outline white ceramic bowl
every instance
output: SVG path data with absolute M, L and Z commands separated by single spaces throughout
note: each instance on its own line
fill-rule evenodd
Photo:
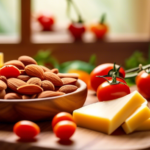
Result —
M 8 100 L 0 99 L 0 122 L 15 122 L 21 120 L 26 120 L 37 121 L 48 120 L 52 119 L 52 117 L 58 113 L 63 111 L 72 113 L 72 111 L 81 107 L 82 107 L 86 99 L 87 95 L 87 87 L 85 83 L 79 79 L 78 79 L 77 83 L 78 89 L 75 91 L 74 92 L 59 96 L 51 97 L 47 98 L 31 99 L 24 99 L 26 100 L 19 99 L 21 100 L 16 99 L 12 100 Z

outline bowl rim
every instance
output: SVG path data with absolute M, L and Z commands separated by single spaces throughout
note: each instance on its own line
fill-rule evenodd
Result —
M 78 87 L 79 87 L 76 91 L 66 94 L 63 95 L 50 97 L 42 98 L 27 99 L 22 100 L 24 99 L 13 99 L 9 100 L 8 98 L 8 100 L 4 99 L 0 99 L 0 104 L 2 102 L 6 103 L 11 102 L 9 103 L 15 102 L 19 103 L 26 102 L 32 102 L 39 101 L 48 100 L 52 100 L 63 97 L 75 94 L 84 90 L 87 89 L 87 86 L 85 82 L 80 79 L 78 79 L 77 82 Z

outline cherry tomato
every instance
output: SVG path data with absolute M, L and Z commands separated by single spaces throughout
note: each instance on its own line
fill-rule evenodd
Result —
M 106 75 L 110 72 L 109 71 L 113 69 L 114 65 L 115 64 L 109 63 L 105 63 L 107 64 L 102 64 L 98 66 L 91 72 L 90 77 L 91 86 L 93 90 L 97 91 L 98 86 L 104 82 L 105 81 L 107 81 L 103 78 L 95 77 L 97 76 L 101 76 Z M 125 70 L 121 67 L 119 71 L 119 73 L 120 77 L 125 78 Z M 107 79 L 111 79 L 111 77 L 107 77 Z
M 17 78 L 20 74 L 20 72 L 18 68 L 12 65 L 5 65 L 7 66 L 3 66 L 0 70 L 0 74 L 1 76 L 5 76 L 6 78 L 15 77 Z
M 85 26 L 81 23 L 73 23 L 69 25 L 68 29 L 74 38 L 77 40 L 82 38 L 82 36 L 86 30 Z
M 93 24 L 90 26 L 90 30 L 93 32 L 97 39 L 100 39 L 104 37 L 108 30 L 108 29 L 107 25 L 98 23 L 96 24 L 97 23 Z
M 13 132 L 22 139 L 32 139 L 37 135 L 39 134 L 40 130 L 39 126 L 33 122 L 25 120 L 21 121 L 20 121 L 15 124 L 13 128 Z
M 106 14 L 103 14 L 101 18 L 100 17 L 100 22 L 98 23 L 92 24 L 90 27 L 90 29 L 94 34 L 97 38 L 98 39 L 99 39 L 103 38 L 105 34 L 106 34 L 108 30 L 108 26 L 104 23 Z
M 144 70 L 142 71 L 137 75 L 136 80 L 135 78 L 136 83 L 139 93 L 142 93 L 140 94 L 144 96 L 143 97 L 147 98 L 145 99 L 150 99 L 150 74 L 148 73 Z
M 71 114 L 70 114 L 66 112 L 63 112 L 56 114 L 53 119 L 52 121 L 52 125 L 53 129 L 54 127 L 58 122 L 66 120 L 71 121 L 75 122 L 74 121 L 74 120 Z
M 101 101 L 107 101 L 122 97 L 128 94 L 130 94 L 130 89 L 128 85 L 124 83 L 125 84 L 120 83 L 116 84 L 111 84 L 106 81 L 104 82 L 98 87 L 97 92 L 97 96 L 100 102 Z M 109 81 L 111 81 L 110 79 Z
M 46 14 L 43 14 L 39 15 L 37 19 L 43 28 L 43 31 L 51 31 L 52 29 L 52 27 L 55 21 L 53 16 L 45 13 Z
M 74 122 L 70 121 L 61 121 L 57 123 L 54 128 L 54 132 L 56 136 L 62 140 L 68 140 L 74 133 L 76 129 L 76 124 Z

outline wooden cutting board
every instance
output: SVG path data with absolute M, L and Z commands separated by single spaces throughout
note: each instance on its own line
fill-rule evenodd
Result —
M 38 126 L 39 125 L 41 129 L 41 133 L 37 136 L 37 138 L 31 141 L 22 141 L 12 132 L 13 128 L 13 124 L 0 124 L 0 150 L 52 150 L 56 149 L 65 150 L 103 150 L 107 149 L 120 150 L 129 149 L 127 150 L 136 149 L 149 149 L 150 145 L 150 131 L 141 132 L 137 132 L 127 135 L 126 135 L 122 129 L 122 128 L 117 129 L 112 135 L 108 135 L 103 133 L 90 130 L 83 128 L 78 127 L 75 133 L 71 139 L 69 141 L 65 142 L 60 141 L 54 134 L 51 127 L 51 122 L 49 121 L 47 122 L 38 122 Z M 87 104 L 98 102 L 98 100 L 94 92 L 90 91 L 88 91 L 88 96 L 86 101 L 84 105 L 89 105 Z M 133 91 L 137 88 L 132 86 L 131 90 Z

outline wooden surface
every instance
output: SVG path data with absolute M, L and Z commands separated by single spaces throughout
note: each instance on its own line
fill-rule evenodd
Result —
M 120 128 L 115 131 L 112 135 L 107 135 L 100 132 L 98 132 L 79 127 L 77 127 L 77 129 L 75 133 L 69 141 L 65 142 L 60 141 L 58 138 L 56 138 L 52 131 L 51 124 L 50 120 L 46 122 L 38 122 L 38 126 L 39 125 L 41 129 L 41 133 L 34 140 L 30 141 L 22 141 L 12 132 L 13 128 L 13 124 L 0 124 L 0 150 L 49 150 L 53 149 L 68 150 L 100 150 L 111 149 L 115 150 L 130 149 L 149 149 L 150 145 L 150 131 L 140 132 L 136 132 L 129 135 L 126 135 L 122 129 Z M 87 101 L 86 99 L 85 105 L 96 102 L 98 101 L 94 93 L 90 91 L 88 93 Z M 135 86 L 130 90 L 135 90 Z

